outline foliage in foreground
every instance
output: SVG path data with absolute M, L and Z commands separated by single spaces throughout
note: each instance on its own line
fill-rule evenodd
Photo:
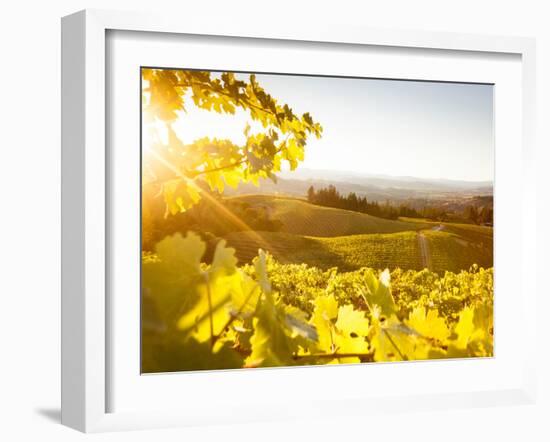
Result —
M 369 362 L 466 357 L 485 357 L 493 355 L 493 271 L 475 268 L 457 274 L 448 272 L 443 277 L 428 271 L 378 271 L 366 268 L 342 274 L 335 269 L 324 271 L 304 265 L 281 265 L 262 250 L 252 264 L 239 268 L 232 248 L 228 248 L 223 241 L 217 245 L 211 265 L 201 263 L 206 244 L 195 234 L 189 233 L 185 238 L 178 234 L 166 238 L 157 244 L 156 253 L 143 255 L 142 372 L 148 372 Z
M 142 184 L 162 194 L 166 208 L 166 215 L 185 212 L 209 194 L 204 189 L 222 194 L 226 185 L 236 188 L 239 183 L 248 182 L 258 184 L 260 179 L 271 178 L 274 182 L 284 163 L 293 171 L 304 158 L 306 144 L 310 137 L 320 138 L 323 128 L 309 113 L 296 114 L 288 104 L 281 103 L 262 88 L 254 74 L 250 74 L 247 80 L 230 72 L 224 72 L 218 75 L 205 71 L 142 68 L 143 87 L 142 98 L 144 131 L 146 148 L 142 179 Z M 246 141 L 240 146 L 230 140 L 205 137 L 185 146 L 172 126 L 189 107 L 193 105 L 199 109 L 222 114 L 234 115 L 239 110 L 245 112 L 249 117 L 243 132 Z M 166 135 L 165 139 L 159 135 L 159 126 Z

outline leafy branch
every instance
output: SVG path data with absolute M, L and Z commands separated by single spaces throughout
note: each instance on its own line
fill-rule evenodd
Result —
M 273 178 L 280 169 L 282 161 L 287 161 L 293 171 L 303 159 L 306 145 L 310 136 L 321 137 L 322 127 L 307 113 L 297 116 L 287 104 L 280 104 L 259 85 L 255 75 L 250 75 L 248 81 L 238 79 L 232 72 L 221 73 L 220 78 L 212 78 L 211 72 L 163 69 L 143 69 L 143 121 L 145 130 L 155 132 L 159 122 L 167 130 L 168 140 L 167 144 L 160 143 L 158 136 L 146 152 L 144 171 L 152 177 L 143 181 L 149 184 L 160 183 L 173 179 L 175 171 L 190 179 L 199 179 L 207 183 L 211 190 L 222 193 L 226 185 L 235 187 L 244 182 L 258 183 L 261 178 Z M 228 140 L 219 140 L 206 137 L 186 146 L 179 139 L 172 127 L 173 122 L 179 118 L 186 118 L 179 111 L 186 111 L 187 91 L 198 108 L 219 113 L 234 114 L 237 106 L 247 111 L 251 119 L 260 123 L 263 130 L 255 134 L 249 134 L 250 126 L 245 130 L 246 142 L 244 146 L 237 145 Z M 185 211 L 201 200 L 202 188 L 190 186 L 182 177 L 183 182 L 161 187 L 167 207 L 166 214 L 172 214 Z M 287 135 L 282 142 L 277 142 L 280 134 Z

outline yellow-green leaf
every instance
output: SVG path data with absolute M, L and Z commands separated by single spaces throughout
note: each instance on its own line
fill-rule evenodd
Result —
M 347 336 L 354 334 L 358 336 L 367 336 L 370 328 L 368 319 L 365 317 L 364 312 L 355 310 L 352 305 L 340 306 L 338 312 L 338 318 L 335 325 L 337 329 Z
M 429 310 L 426 314 L 426 309 L 423 307 L 417 307 L 410 313 L 407 324 L 424 337 L 436 339 L 442 342 L 446 341 L 450 334 L 450 332 L 444 318 L 440 317 L 437 310 Z

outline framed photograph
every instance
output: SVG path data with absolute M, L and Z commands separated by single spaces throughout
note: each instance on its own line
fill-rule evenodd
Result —
M 199 22 L 183 26 L 169 17 L 87 10 L 62 19 L 62 153 L 62 422 L 85 432 L 267 420 L 328 415 L 525 403 L 535 400 L 534 321 L 526 316 L 537 295 L 534 281 L 526 272 L 535 259 L 533 150 L 534 76 L 534 43 L 531 39 L 345 28 L 337 26 L 259 29 Z

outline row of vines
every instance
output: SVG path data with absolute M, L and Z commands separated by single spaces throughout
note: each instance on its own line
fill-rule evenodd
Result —
M 234 250 L 221 241 L 217 246 L 210 264 L 203 263 L 206 245 L 197 234 L 189 233 L 184 237 L 177 233 L 157 243 L 154 253 L 144 253 L 142 267 L 142 371 L 147 373 L 176 371 L 372 362 L 468 357 L 487 357 L 493 355 L 493 270 L 474 267 L 466 271 L 441 275 L 427 271 L 379 270 L 365 268 L 352 272 L 340 272 L 335 268 L 324 271 L 304 264 L 298 265 L 281 264 L 261 249 L 252 264 L 238 267 Z

